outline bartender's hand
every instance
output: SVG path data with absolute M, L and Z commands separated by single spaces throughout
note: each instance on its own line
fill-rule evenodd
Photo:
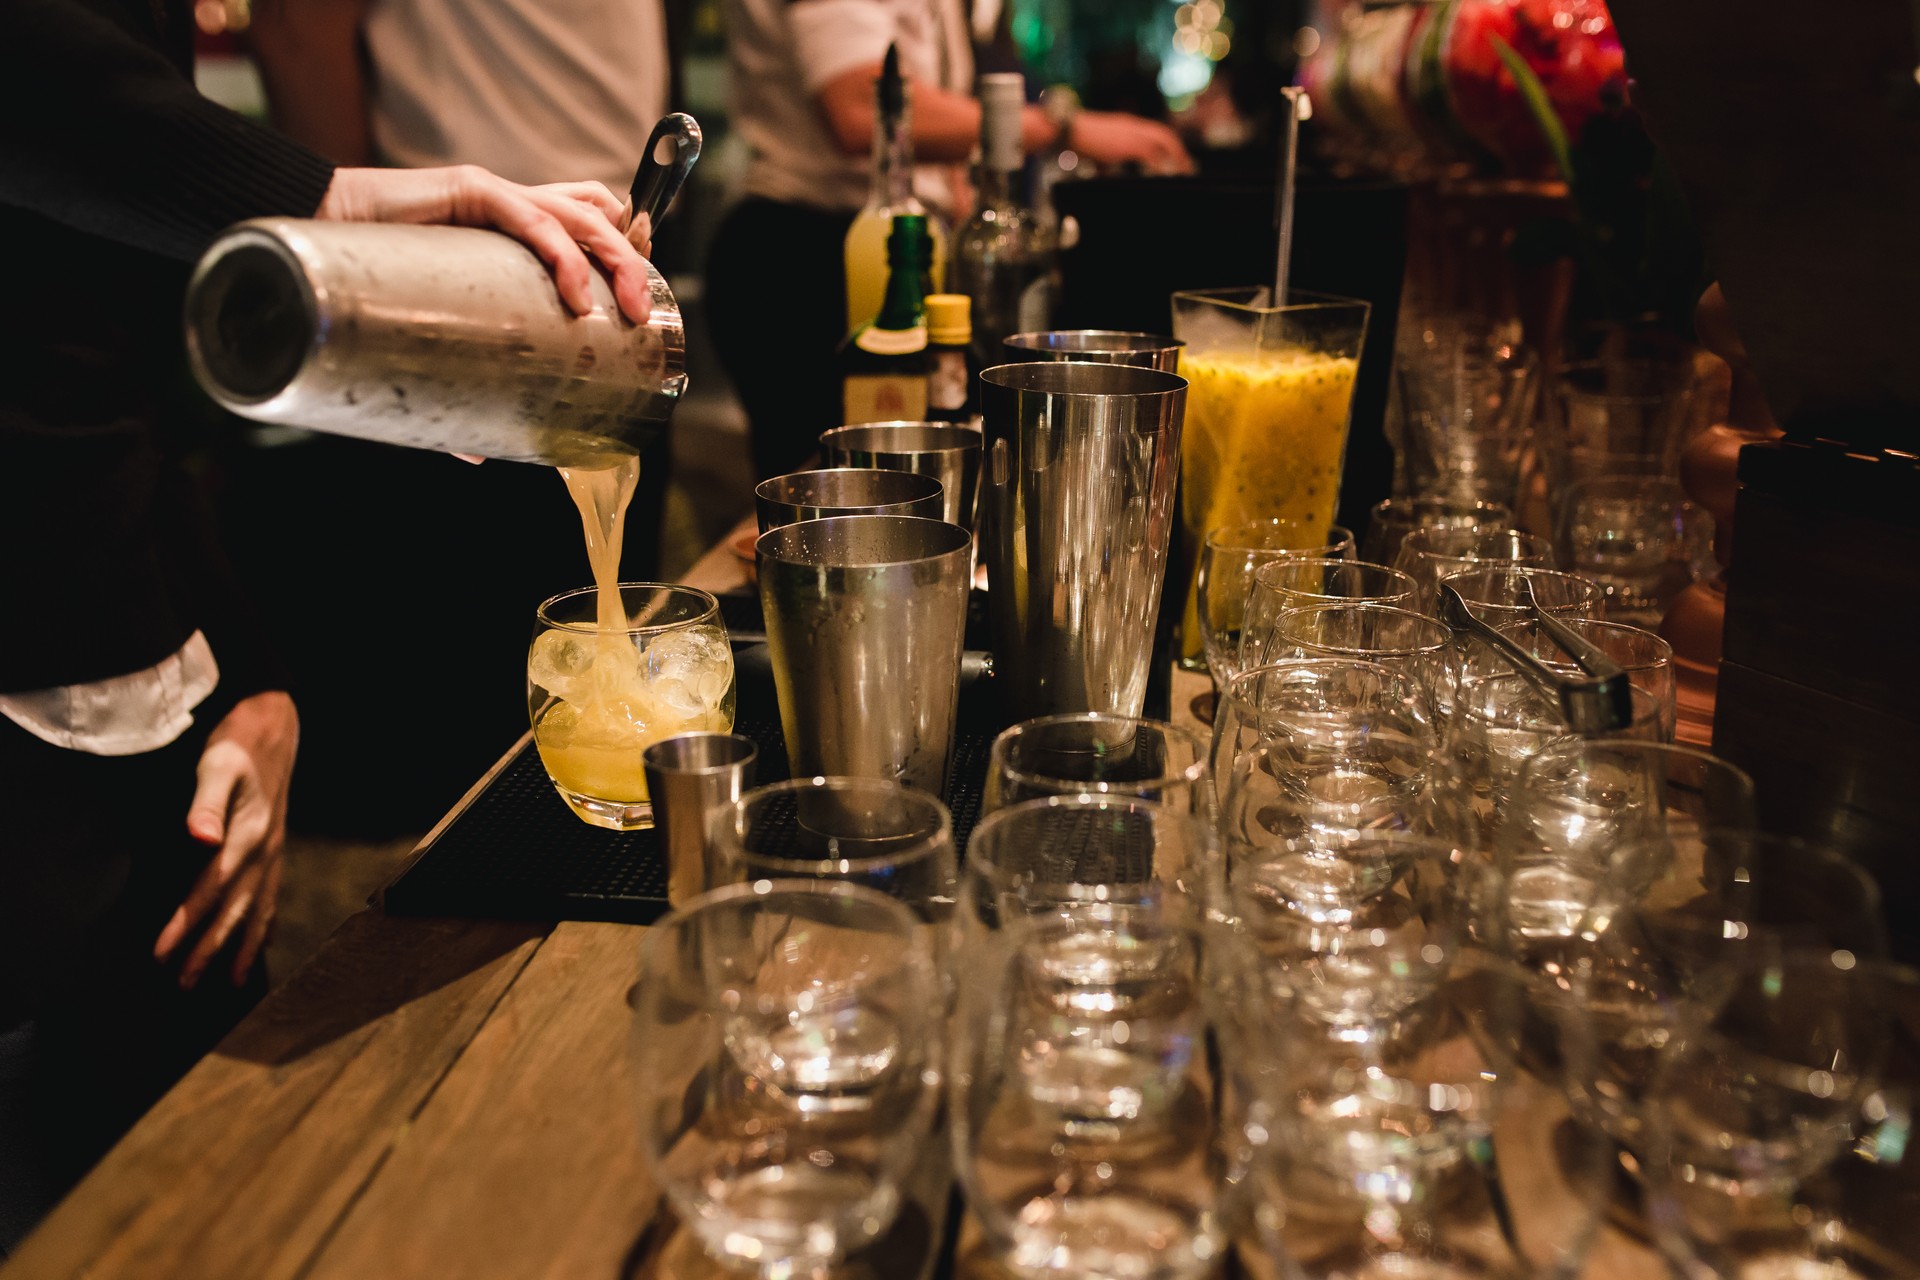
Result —
M 447 223 L 498 229 L 524 242 L 550 266 L 563 302 L 578 315 L 591 310 L 591 254 L 611 277 L 614 293 L 623 312 L 636 323 L 646 323 L 652 311 L 642 252 L 622 232 L 624 204 L 603 183 L 577 182 L 531 187 L 513 183 L 476 165 L 421 169 L 339 168 L 314 216 L 331 220 L 412 223 Z
M 235 985 L 242 983 L 264 945 L 276 912 L 281 877 L 289 783 L 298 742 L 298 716 L 290 695 L 276 691 L 253 695 L 239 702 L 212 731 L 198 765 L 196 790 L 186 821 L 190 836 L 217 851 L 156 940 L 155 955 L 162 963 L 173 957 L 196 927 L 201 930 L 180 971 L 181 987 L 194 987 L 211 960 L 239 929 L 242 939 L 231 972 Z
M 1066 140 L 1071 149 L 1104 168 L 1134 161 L 1155 173 L 1185 173 L 1193 171 L 1193 162 L 1176 132 L 1168 126 L 1142 117 L 1117 112 L 1085 111 L 1074 117 Z

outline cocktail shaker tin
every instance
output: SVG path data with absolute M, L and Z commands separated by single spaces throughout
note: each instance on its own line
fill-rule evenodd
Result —
M 685 384 L 684 335 L 679 308 L 664 278 L 648 264 L 652 317 L 641 326 L 623 317 L 605 278 L 594 272 L 592 311 L 577 317 L 562 303 L 547 267 L 531 250 L 505 234 L 470 228 L 272 218 L 245 222 L 225 232 L 200 260 L 188 287 L 184 314 L 189 360 L 202 386 L 221 406 L 249 419 L 398 444 L 557 465 L 584 465 L 637 452 L 665 425 Z M 699 149 L 699 127 L 687 116 L 671 116 L 656 129 L 633 189 L 656 224 Z

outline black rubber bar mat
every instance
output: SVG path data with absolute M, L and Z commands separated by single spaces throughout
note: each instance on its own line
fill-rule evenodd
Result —
M 587 920 L 647 924 L 666 912 L 667 870 L 653 831 L 615 832 L 584 824 L 558 797 L 529 741 L 464 809 L 428 843 L 383 894 L 384 909 L 396 915 L 538 920 Z M 992 730 L 964 725 L 957 734 L 949 797 L 957 848 L 961 851 L 979 814 Z M 770 687 L 742 680 L 736 730 L 759 743 L 756 785 L 788 777 L 786 754 Z

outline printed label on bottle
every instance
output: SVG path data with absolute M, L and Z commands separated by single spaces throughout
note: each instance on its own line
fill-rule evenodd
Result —
M 856 334 L 853 341 L 855 347 L 868 352 L 881 355 L 906 355 L 925 350 L 929 342 L 927 329 L 923 326 L 902 330 L 883 329 L 875 325 L 871 325 Z
M 907 374 L 855 374 L 844 379 L 844 423 L 851 424 L 902 420 L 915 421 L 926 419 L 928 404 L 928 381 L 926 377 Z
M 1041 332 L 1051 328 L 1051 316 L 1053 300 L 1052 280 L 1049 274 L 1043 272 L 1022 290 L 1018 304 L 1018 332 Z
M 951 411 L 963 408 L 967 398 L 967 366 L 965 354 L 959 350 L 938 353 L 928 377 L 927 397 L 930 408 L 937 411 Z

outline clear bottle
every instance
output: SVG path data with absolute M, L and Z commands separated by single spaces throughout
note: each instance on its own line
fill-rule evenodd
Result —
M 895 214 L 928 215 L 913 193 L 914 164 L 911 137 L 911 93 L 899 70 L 897 46 L 890 46 L 875 88 L 876 102 L 871 185 L 867 202 L 855 218 L 844 240 L 848 334 L 873 320 L 881 306 L 889 275 L 888 244 Z M 927 265 L 932 289 L 938 289 L 944 278 L 947 245 L 943 226 L 929 216 L 932 253 Z
M 973 350 L 980 368 L 1001 363 L 1001 343 L 1012 333 L 1048 328 L 1050 301 L 1047 278 L 1053 250 L 1052 232 L 1024 197 L 1024 164 L 1020 128 L 1025 105 L 1023 77 L 1016 72 L 981 76 L 982 128 L 976 211 L 957 236 L 954 291 L 967 294 L 972 301 Z
M 889 270 L 883 301 L 875 318 L 855 331 L 841 348 L 840 363 L 843 381 L 843 421 L 848 424 L 926 418 L 930 363 L 929 338 L 924 306 L 923 279 L 931 249 L 931 236 L 925 214 L 898 214 L 888 241 Z
M 959 294 L 930 294 L 924 299 L 929 340 L 928 395 L 927 420 L 970 425 L 979 413 L 974 361 L 971 350 L 970 298 Z

